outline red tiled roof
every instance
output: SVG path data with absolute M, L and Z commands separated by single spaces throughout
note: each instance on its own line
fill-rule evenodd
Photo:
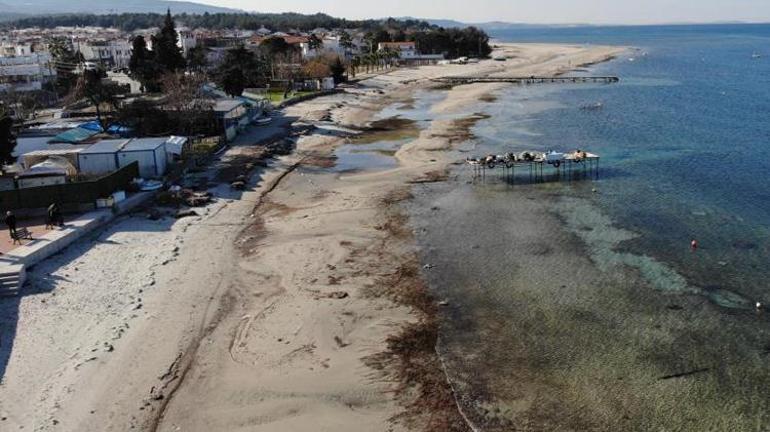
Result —
M 415 47 L 415 42 L 382 42 L 378 45 L 380 45 L 384 47 L 399 48 L 403 46 Z
M 295 36 L 291 35 L 283 36 L 257 36 L 252 36 L 251 41 L 256 44 L 261 44 L 264 40 L 276 37 L 279 37 L 285 40 L 287 44 L 292 45 L 308 42 L 309 38 L 302 36 Z

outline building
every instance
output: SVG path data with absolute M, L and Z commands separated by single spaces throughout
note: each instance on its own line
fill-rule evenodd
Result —
M 198 44 L 198 39 L 196 33 L 184 28 L 177 29 L 178 37 L 178 41 L 177 45 L 181 48 L 184 56 L 187 57 L 190 50 L 194 49 Z
M 18 160 L 24 169 L 29 169 L 35 165 L 51 159 L 60 161 L 65 160 L 78 170 L 78 153 L 89 147 L 89 145 L 50 144 L 45 148 L 26 152 L 20 156 Z
M 379 42 L 378 45 L 378 51 L 390 50 L 398 53 L 401 59 L 405 59 L 417 57 L 418 55 L 415 42 Z
M 16 43 L 4 42 L 0 47 L 0 57 L 19 57 L 28 56 L 34 53 L 33 44 L 24 42 Z
M 42 90 L 45 83 L 53 79 L 56 75 L 56 70 L 52 67 L 50 54 L 46 53 L 28 53 L 30 54 L 0 57 L 0 91 L 15 91 L 19 92 L 30 91 L 37 91 Z
M 135 161 L 139 163 L 139 169 L 140 175 L 144 178 L 156 178 L 161 177 L 166 173 L 167 163 L 167 154 L 165 144 L 168 138 L 160 137 L 162 138 L 151 138 L 131 139 L 118 153 L 118 168 L 124 167 Z
M 76 169 L 65 159 L 60 159 L 52 158 L 33 165 L 21 172 L 17 177 L 17 184 L 19 189 L 60 184 L 66 184 L 68 176 L 76 175 Z
M 339 37 L 329 36 L 321 38 L 322 44 L 321 48 L 311 50 L 309 41 L 300 43 L 300 47 L 302 51 L 302 57 L 305 58 L 316 58 L 315 57 L 327 54 L 337 55 L 341 57 L 345 57 L 346 51 L 342 46 L 341 48 Z
M 144 178 L 157 178 L 162 176 L 166 173 L 167 159 L 165 145 L 167 138 L 143 138 L 139 139 L 119 139 L 103 140 L 81 151 L 77 154 L 79 170 L 82 174 L 99 175 L 109 173 L 117 170 L 135 161 L 139 163 L 139 173 Z
M 131 43 L 125 39 L 116 39 L 112 40 L 101 40 L 89 41 L 79 44 L 79 49 L 86 61 L 95 63 L 99 65 L 111 68 L 127 68 L 130 61 L 132 50 Z
M 246 103 L 240 99 L 220 99 L 215 101 L 214 109 L 227 141 L 233 140 L 237 135 L 239 130 L 247 126 L 251 121 Z
M 378 51 L 389 50 L 398 53 L 400 61 L 407 63 L 422 62 L 436 62 L 444 59 L 445 58 L 443 54 L 422 54 L 417 50 L 415 42 L 382 42 L 378 44 Z

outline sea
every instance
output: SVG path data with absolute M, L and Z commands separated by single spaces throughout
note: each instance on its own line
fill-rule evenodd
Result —
M 535 182 L 526 176 L 511 180 L 491 172 L 479 180 L 462 163 L 454 167 L 449 182 L 415 186 L 415 201 L 408 206 L 433 294 L 445 302 L 438 350 L 460 406 L 475 430 L 619 430 L 770 431 L 770 310 L 761 307 L 770 304 L 770 25 L 682 25 L 674 26 L 533 28 L 490 32 L 497 41 L 627 46 L 628 50 L 614 60 L 578 70 L 572 74 L 620 76 L 619 84 L 512 86 L 495 94 L 498 99 L 469 108 L 490 115 L 473 126 L 474 141 L 461 147 L 457 157 L 535 150 L 586 150 L 601 155 L 599 174 L 567 182 L 547 168 L 545 182 Z

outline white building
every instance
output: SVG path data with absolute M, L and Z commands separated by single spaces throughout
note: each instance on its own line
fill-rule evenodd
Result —
M 27 56 L 33 54 L 32 44 L 28 43 L 16 43 L 4 42 L 0 47 L 0 57 L 8 57 Z
M 344 48 L 340 45 L 340 41 L 339 37 L 333 36 L 326 36 L 321 39 L 322 43 L 321 47 L 317 49 L 311 49 L 309 41 L 300 43 L 303 58 L 314 58 L 321 55 L 332 54 L 344 57 L 346 53 Z
M 110 40 L 92 41 L 79 44 L 79 49 L 86 61 L 109 67 L 118 68 L 127 68 L 129 63 L 132 51 L 131 43 L 127 40 L 121 39 Z
M 80 173 L 96 175 L 109 173 L 126 166 L 135 161 L 139 163 L 139 174 L 144 178 L 155 178 L 163 176 L 166 170 L 167 160 L 165 145 L 167 138 L 142 138 L 140 139 L 131 139 L 103 140 L 78 153 L 78 164 Z
M 32 53 L 28 54 L 9 57 L 0 57 L 0 91 L 34 91 L 41 90 L 44 83 L 55 77 L 56 72 L 51 63 L 51 56 L 47 53 Z
M 409 61 L 437 61 L 445 59 L 443 54 L 422 54 L 417 50 L 415 42 L 382 42 L 378 44 L 378 51 L 389 50 L 393 51 L 399 54 L 400 60 Z
M 178 41 L 177 45 L 181 48 L 184 56 L 187 57 L 189 51 L 194 48 L 198 45 L 198 41 L 197 37 L 194 32 L 186 29 L 180 29 L 177 31 L 178 35 Z
M 418 57 L 419 55 L 417 51 L 415 42 L 380 42 L 378 45 L 378 51 L 389 49 L 398 53 L 401 59 L 406 59 Z

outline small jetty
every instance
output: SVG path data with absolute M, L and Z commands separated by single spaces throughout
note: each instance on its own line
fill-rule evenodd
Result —
M 460 85 L 478 83 L 507 83 L 523 85 L 544 84 L 577 84 L 581 83 L 606 84 L 618 83 L 621 78 L 614 76 L 586 76 L 568 77 L 564 76 L 550 77 L 539 77 L 535 76 L 525 77 L 507 77 L 503 76 L 497 77 L 452 76 L 435 78 L 432 81 L 454 85 Z
M 484 157 L 472 157 L 466 159 L 466 164 L 473 168 L 473 179 L 485 178 L 488 171 L 500 173 L 512 182 L 515 182 L 517 172 L 521 175 L 528 175 L 531 182 L 545 182 L 547 171 L 554 173 L 553 178 L 570 181 L 580 179 L 598 179 L 600 155 L 578 149 L 573 151 L 564 153 L 552 151 L 545 152 L 531 151 L 526 151 L 518 153 L 509 153 L 502 155 L 488 155 Z

